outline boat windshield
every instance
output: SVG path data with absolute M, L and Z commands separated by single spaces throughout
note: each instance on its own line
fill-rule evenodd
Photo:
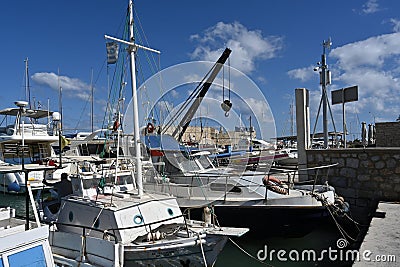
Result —
M 201 167 L 193 160 L 191 160 L 181 154 L 182 155 L 175 155 L 176 158 L 183 172 L 193 172 L 200 171 L 201 169 Z
M 116 185 L 122 185 L 133 184 L 133 176 L 131 175 L 118 175 L 116 181 Z
M 214 167 L 212 163 L 208 157 L 209 156 L 204 155 L 202 155 L 198 157 L 198 160 L 205 170 L 206 169 L 213 169 Z
M 117 178 L 115 183 L 114 178 L 114 176 L 108 176 L 104 177 L 105 179 L 105 183 L 108 184 L 114 184 L 114 181 L 116 186 L 117 185 L 122 185 L 133 184 L 133 176 L 129 174 L 126 175 L 117 175 Z M 102 178 L 100 177 L 94 177 L 90 178 L 82 179 L 83 185 L 83 189 L 97 188 L 99 185 Z

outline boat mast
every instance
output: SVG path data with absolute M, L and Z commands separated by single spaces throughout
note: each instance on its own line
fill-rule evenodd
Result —
M 139 45 L 135 43 L 134 32 L 133 7 L 132 0 L 129 0 L 129 16 L 130 14 L 129 23 L 130 38 L 129 42 L 127 41 L 106 35 L 105 34 L 105 38 L 125 44 L 129 45 L 128 50 L 130 54 L 131 79 L 132 95 L 133 116 L 134 136 L 135 151 L 137 174 L 136 181 L 138 189 L 138 193 L 139 197 L 143 195 L 142 174 L 142 169 L 140 139 L 139 125 L 138 106 L 137 94 L 136 75 L 135 58 L 135 54 L 138 48 L 157 53 L 161 53 L 157 50 L 156 50 Z
M 91 70 L 91 130 L 92 134 L 94 130 L 94 95 L 93 78 L 93 67 Z
M 62 87 L 60 81 L 60 71 L 58 68 L 58 79 L 59 95 L 59 110 L 61 117 L 60 123 L 61 122 L 59 133 L 60 135 L 63 131 L 63 116 L 62 99 Z M 61 143 L 60 146 L 61 148 Z
M 28 102 L 29 106 L 29 109 L 32 109 L 31 102 L 30 90 L 29 79 L 28 62 L 28 58 L 27 58 L 24 60 L 25 64 L 25 82 L 26 98 Z
M 140 141 L 139 123 L 138 112 L 137 88 L 136 81 L 136 73 L 135 60 L 136 46 L 132 45 L 129 47 L 130 55 L 131 78 L 132 98 L 133 112 L 134 138 L 135 150 L 137 174 L 137 184 L 139 197 L 143 195 L 142 174 L 141 150 Z M 129 22 L 130 40 L 131 44 L 135 42 L 134 33 L 133 6 L 132 0 L 129 0 Z

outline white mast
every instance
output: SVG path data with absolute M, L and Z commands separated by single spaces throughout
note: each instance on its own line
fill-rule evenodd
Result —
M 139 118 L 138 113 L 137 87 L 136 82 L 135 54 L 138 48 L 144 49 L 153 52 L 160 53 L 159 51 L 152 49 L 144 47 L 140 45 L 135 44 L 134 31 L 133 9 L 133 5 L 132 0 L 129 0 L 129 8 L 130 18 L 129 22 L 130 38 L 130 42 L 129 42 L 105 35 L 105 38 L 120 42 L 129 45 L 130 58 L 131 72 L 132 100 L 133 112 L 133 122 L 134 134 L 135 152 L 137 173 L 136 181 L 138 190 L 139 197 L 143 195 L 142 174 L 141 148 L 140 143 Z
M 139 197 L 143 195 L 142 174 L 141 149 L 140 142 L 139 120 L 138 115 L 138 108 L 137 91 L 136 78 L 135 57 L 135 53 L 137 49 L 133 44 L 130 48 L 131 79 L 132 95 L 133 114 L 134 136 L 136 162 L 137 174 L 137 184 Z M 135 42 L 134 35 L 133 5 L 132 0 L 129 0 L 129 9 L 130 17 L 129 21 L 130 41 L 133 43 Z
M 28 58 L 26 58 L 25 63 L 25 84 L 26 96 L 26 100 L 27 100 L 29 104 L 29 108 L 31 109 L 32 108 L 31 103 L 30 89 L 29 80 L 29 73 L 28 68 L 29 70 L 28 63 Z

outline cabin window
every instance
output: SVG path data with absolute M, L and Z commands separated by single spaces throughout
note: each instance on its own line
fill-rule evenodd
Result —
M 1 259 L 0 257 L 0 267 L 3 267 L 4 266 L 3 261 L 2 257 Z
M 8 257 L 8 261 L 10 266 L 31 266 L 42 267 L 40 266 L 46 267 L 46 261 L 43 248 L 42 245 L 38 245 L 40 246 L 33 247 L 16 253 L 11 255 Z M 0 266 L 3 266 L 2 263 Z
M 142 224 L 143 222 L 143 217 L 140 215 L 135 215 L 133 220 L 135 223 L 136 224 Z
M 123 176 L 119 176 L 118 175 L 116 184 L 119 185 L 133 184 L 133 180 L 132 175 L 121 175 Z
M 194 160 L 190 160 L 186 157 L 180 155 L 176 157 L 176 158 L 184 172 L 188 172 L 199 171 L 200 169 L 200 168 Z
M 71 210 L 69 213 L 69 221 L 72 222 L 74 217 L 73 213 Z
M 172 209 L 170 208 L 167 209 L 169 215 L 172 216 L 174 215 L 174 213 Z

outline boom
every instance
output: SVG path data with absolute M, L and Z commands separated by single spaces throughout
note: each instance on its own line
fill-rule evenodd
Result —
M 181 141 L 181 139 L 199 107 L 204 97 L 224 64 L 229 57 L 231 52 L 230 48 L 226 48 L 223 53 L 214 65 L 209 76 L 205 82 L 201 85 L 199 92 L 194 101 L 190 107 L 187 112 L 183 117 L 176 129 L 174 131 L 172 135 L 175 138 L 179 141 Z

